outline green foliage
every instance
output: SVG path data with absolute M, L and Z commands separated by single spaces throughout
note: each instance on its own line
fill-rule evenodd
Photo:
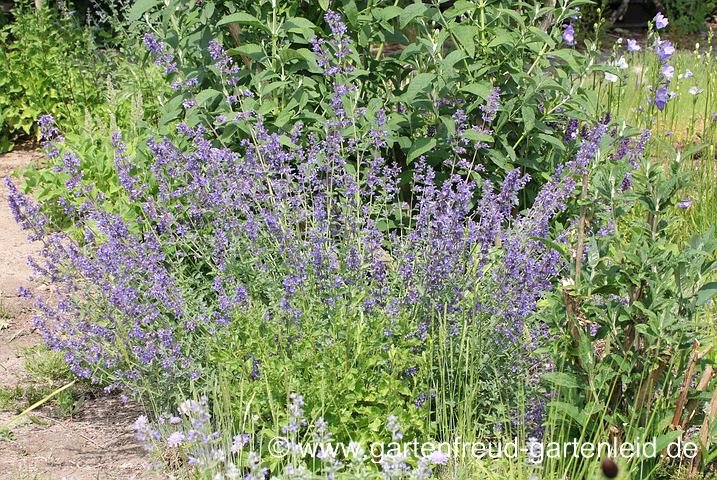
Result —
M 74 231 L 73 219 L 69 218 L 63 205 L 68 204 L 78 208 L 84 200 L 68 193 L 65 183 L 70 180 L 70 176 L 58 168 L 62 163 L 63 154 L 74 152 L 81 160 L 80 168 L 84 179 L 93 183 L 97 191 L 112 199 L 107 204 L 107 211 L 119 214 L 128 219 L 136 218 L 139 213 L 138 207 L 131 204 L 126 191 L 119 184 L 115 167 L 115 150 L 112 144 L 112 132 L 106 125 L 89 121 L 84 127 L 76 128 L 77 132 L 66 135 L 64 144 L 58 146 L 62 154 L 47 165 L 37 167 L 32 164 L 20 172 L 24 181 L 23 185 L 25 193 L 31 193 L 42 205 L 43 211 L 52 221 L 55 228 L 70 232 Z M 140 120 L 137 113 L 132 113 L 137 120 L 134 131 L 129 128 L 127 138 L 122 139 L 128 144 L 128 154 L 134 156 L 136 146 L 144 141 L 146 134 L 144 121 Z M 138 164 L 137 169 L 145 168 L 143 164 Z
M 27 375 L 20 384 L 10 387 L 0 387 L 0 411 L 19 413 L 28 407 L 43 399 L 56 390 L 72 380 L 72 376 L 62 354 L 41 346 L 27 349 L 24 353 L 24 364 Z M 81 388 L 69 388 L 62 391 L 54 397 L 50 405 L 51 411 L 55 409 L 55 415 L 62 417 L 69 416 L 77 412 L 81 405 L 84 395 Z M 30 416 L 31 421 L 39 421 Z
M 705 31 L 707 28 L 706 20 L 717 11 L 717 3 L 713 0 L 664 0 L 664 4 L 665 14 L 669 17 L 673 30 L 680 34 L 693 34 Z
M 413 3 L 403 7 L 383 1 L 360 6 L 352 1 L 331 6 L 345 18 L 352 41 L 354 70 L 347 74 L 350 80 L 361 85 L 351 108 L 367 107 L 369 113 L 384 105 L 389 112 L 390 137 L 387 155 L 408 171 L 419 156 L 425 154 L 434 166 L 452 154 L 456 133 L 454 114 L 459 108 L 468 114 L 468 125 L 483 126 L 481 107 L 493 89 L 500 88 L 502 106 L 491 130 L 471 129 L 458 135 L 472 145 L 483 144 L 485 148 L 469 148 L 464 156 L 499 177 L 517 165 L 532 173 L 538 183 L 542 181 L 540 173 L 552 169 L 564 153 L 563 134 L 568 119 L 592 120 L 597 115 L 596 95 L 575 80 L 604 67 L 591 60 L 594 46 L 590 45 L 588 55 L 567 47 L 561 39 L 562 25 L 584 1 L 563 2 L 557 9 L 532 9 L 528 4 L 517 7 L 510 2 L 457 2 L 444 11 L 430 4 Z M 239 95 L 244 110 L 254 109 L 263 116 L 267 129 L 284 133 L 289 120 L 300 119 L 311 132 L 323 132 L 322 115 L 329 107 L 327 95 L 331 88 L 310 42 L 326 25 L 320 14 L 309 20 L 298 3 L 257 2 L 243 10 L 234 3 L 175 0 L 167 7 L 157 8 L 158 2 L 144 1 L 135 3 L 129 19 L 145 18 L 170 46 L 180 64 L 175 79 L 198 78 L 200 85 L 193 96 L 198 105 L 185 111 L 181 104 L 193 95 L 181 90 L 167 104 L 161 124 L 169 128 L 182 119 L 190 126 L 201 123 L 212 129 L 218 125 L 217 116 L 228 114 L 231 109 L 220 97 L 232 91 Z M 220 39 L 241 66 L 237 87 L 227 89 L 207 53 L 209 40 Z M 219 139 L 228 146 L 242 137 L 228 128 Z
M 3 74 L 0 79 L 0 151 L 10 150 L 17 137 L 34 137 L 37 131 L 35 124 L 38 117 L 45 113 L 51 113 L 64 124 L 70 125 L 82 120 L 85 109 L 92 110 L 105 101 L 101 86 L 107 76 L 97 59 L 94 46 L 88 33 L 78 26 L 73 18 L 59 15 L 47 9 L 36 12 L 21 4 L 14 11 L 15 20 L 0 30 L 0 62 L 3 66 Z
M 545 379 L 561 393 L 551 404 L 551 424 L 558 438 L 596 442 L 615 437 L 630 441 L 657 438 L 659 451 L 683 433 L 670 427 L 695 341 L 704 347 L 715 341 L 699 314 L 711 302 L 715 292 L 713 283 L 717 245 L 713 229 L 682 243 L 675 242 L 673 232 L 685 227 L 685 216 L 677 206 L 687 181 L 675 162 L 667 173 L 646 161 L 634 174 L 632 189 L 623 192 L 620 186 L 625 170 L 611 163 L 591 172 L 593 182 L 587 198 L 582 204 L 587 206 L 586 221 L 612 225 L 612 231 L 587 235 L 585 262 L 576 281 L 565 282 L 560 297 L 553 298 L 549 318 L 558 337 L 553 351 L 562 370 L 560 383 L 549 377 Z M 646 479 L 655 471 L 657 458 L 626 461 L 623 468 Z M 557 472 L 587 473 L 590 463 L 575 459 L 555 466 Z M 706 400 L 705 395 L 690 389 L 690 398 Z M 697 366 L 700 372 L 710 360 L 705 357 Z M 699 414 L 693 421 L 699 426 L 702 420 Z
M 96 43 L 92 32 L 69 13 L 51 8 L 35 11 L 34 7 L 19 1 L 13 11 L 14 21 L 0 28 L 0 62 L 3 66 L 3 73 L 0 77 L 0 151 L 9 151 L 17 140 L 38 138 L 36 122 L 40 115 L 51 113 L 66 134 L 81 132 L 82 126 L 95 123 L 109 126 L 113 131 L 119 128 L 132 131 L 140 130 L 144 120 L 152 121 L 158 117 L 158 109 L 165 87 L 160 86 L 156 76 L 139 68 L 132 54 L 133 44 L 125 45 L 123 53 L 101 49 Z

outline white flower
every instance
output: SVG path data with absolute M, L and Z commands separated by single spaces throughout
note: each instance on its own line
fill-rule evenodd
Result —
M 701 93 L 703 93 L 704 90 L 699 88 L 695 86 L 694 86 L 689 89 L 689 93 L 692 95 L 697 95 Z
M 617 82 L 618 80 L 618 76 L 614 74 L 607 72 L 605 72 L 604 76 L 605 80 L 610 82 L 613 83 Z
M 678 77 L 680 79 L 684 79 L 693 77 L 693 72 L 692 72 L 688 69 L 687 68 L 684 74 L 679 74 Z
M 625 58 L 624 57 L 620 57 L 616 64 L 617 67 L 624 70 L 629 68 L 629 66 Z

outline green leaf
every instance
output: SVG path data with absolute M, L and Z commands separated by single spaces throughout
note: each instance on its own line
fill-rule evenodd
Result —
M 461 46 L 465 49 L 468 56 L 472 58 L 475 54 L 475 44 L 474 39 L 476 31 L 475 27 L 468 25 L 462 25 L 450 30 L 456 37 Z
M 128 22 L 135 22 L 141 18 L 144 13 L 150 10 L 161 2 L 158 0 L 138 0 L 131 7 L 127 18 Z
M 551 55 L 564 61 L 568 64 L 573 71 L 578 71 L 579 67 L 575 59 L 576 55 L 575 51 L 566 49 L 562 49 L 550 52 L 550 56 Z
M 413 100 L 419 93 L 427 89 L 435 79 L 436 75 L 432 73 L 420 73 L 412 78 L 405 93 L 401 97 L 403 101 L 409 102 Z
M 422 16 L 426 12 L 428 8 L 422 3 L 413 3 L 405 8 L 401 14 L 399 18 L 399 24 L 401 29 L 405 28 L 407 24 L 417 17 Z
M 420 138 L 415 140 L 408 153 L 406 162 L 410 163 L 417 158 L 429 151 L 436 146 L 436 138 Z
M 224 17 L 218 22 L 217 21 L 217 26 L 234 23 L 242 25 L 248 25 L 267 30 L 269 28 L 255 17 L 245 12 L 236 12 L 238 13 L 231 14 Z
M 251 43 L 253 44 L 247 44 L 241 45 L 235 48 L 229 49 L 228 53 L 231 55 L 240 55 L 248 57 L 254 60 L 261 60 L 266 56 L 260 45 Z
M 217 97 L 222 95 L 222 93 L 214 89 L 205 89 L 196 95 L 195 99 L 198 105 L 203 106 L 210 102 L 212 100 L 216 99 Z
M 539 237 L 535 237 L 531 236 L 530 239 L 538 241 L 542 243 L 546 246 L 556 251 L 566 260 L 571 258 L 571 256 L 567 249 L 565 245 L 562 245 L 545 238 Z
M 487 82 L 479 82 L 477 83 L 472 83 L 461 88 L 461 91 L 467 92 L 472 94 L 484 100 L 486 100 L 492 90 L 492 85 Z
M 302 17 L 292 17 L 287 19 L 282 26 L 282 29 L 288 32 L 296 32 L 301 33 L 307 36 L 318 30 L 318 27 L 313 23 L 307 19 Z
M 701 306 L 705 304 L 713 298 L 717 292 L 717 282 L 711 282 L 706 284 L 697 292 L 697 296 L 696 305 Z
M 664 434 L 656 439 L 655 442 L 656 448 L 654 449 L 658 452 L 663 451 L 671 443 L 679 437 L 684 433 L 683 431 L 678 429 L 679 430 L 674 430 Z
M 403 11 L 403 9 L 394 5 L 372 10 L 374 17 L 380 20 L 387 21 L 392 19 L 400 15 Z
M 575 375 L 563 372 L 550 372 L 543 374 L 542 378 L 551 385 L 559 387 L 568 388 L 577 388 L 581 386 L 582 382 L 579 382 Z
M 524 126 L 525 124 L 525 131 L 528 132 L 534 128 L 535 124 L 535 114 L 534 109 L 527 105 L 522 105 L 521 110 Z
M 586 419 L 584 414 L 574 405 L 565 402 L 553 401 L 548 404 L 548 406 L 566 415 L 574 420 L 583 427 Z

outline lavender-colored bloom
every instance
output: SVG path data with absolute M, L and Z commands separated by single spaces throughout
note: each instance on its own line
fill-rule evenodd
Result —
M 667 27 L 667 26 L 669 22 L 667 18 L 661 13 L 663 12 L 658 12 L 654 18 L 655 27 L 659 30 L 664 28 Z
M 627 42 L 627 48 L 629 52 L 637 52 L 641 50 L 641 47 L 636 40 L 632 39 L 628 39 Z
M 686 209 L 690 207 L 692 203 L 691 199 L 689 197 L 685 197 L 682 201 L 678 202 L 677 205 L 680 209 Z
M 250 434 L 241 434 L 235 436 L 232 443 L 231 452 L 235 454 L 239 453 L 245 446 L 249 444 L 250 440 Z
M 491 91 L 486 100 L 485 104 L 480 106 L 480 108 L 483 112 L 482 117 L 483 121 L 487 124 L 493 123 L 496 114 L 500 107 L 500 88 L 495 86 Z
M 163 67 L 166 74 L 177 72 L 177 66 L 172 54 L 168 52 L 169 48 L 166 44 L 158 40 L 155 36 L 150 33 L 145 33 L 143 40 L 146 48 L 155 60 L 155 64 L 161 67 Z
M 657 41 L 656 54 L 663 63 L 668 61 L 670 57 L 674 54 L 675 50 L 674 46 L 672 45 L 670 41 L 663 41 L 658 39 Z
M 170 447 L 177 447 L 183 443 L 184 439 L 184 433 L 178 431 L 173 433 L 167 438 L 167 445 Z
M 441 464 L 439 465 L 446 464 L 449 459 L 449 455 L 444 452 L 439 451 L 435 451 L 425 457 L 430 463 L 435 464 Z
M 566 26 L 566 27 L 563 32 L 562 37 L 564 42 L 569 46 L 574 46 L 576 45 L 575 36 L 575 32 L 572 23 L 571 23 Z
M 238 80 L 239 68 L 233 61 L 220 43 L 215 40 L 210 40 L 208 47 L 211 59 L 215 62 L 214 65 L 218 70 L 229 86 L 233 86 L 237 84 Z
M 667 79 L 669 79 L 673 78 L 675 70 L 672 66 L 666 63 L 662 66 L 661 70 L 661 74 Z
M 688 91 L 691 95 L 695 96 L 700 94 L 704 92 L 704 90 L 702 89 L 700 89 L 696 86 L 692 86 Z
M 567 143 L 576 140 L 578 136 L 578 132 L 579 122 L 577 119 L 571 119 L 568 123 L 564 138 L 564 142 Z
M 620 78 L 616 75 L 612 73 L 608 72 L 604 72 L 604 79 L 609 82 L 614 83 L 618 81 L 619 79 Z
M 657 90 L 655 94 L 654 103 L 657 108 L 662 111 L 666 107 L 668 100 L 668 91 L 667 87 L 662 87 Z

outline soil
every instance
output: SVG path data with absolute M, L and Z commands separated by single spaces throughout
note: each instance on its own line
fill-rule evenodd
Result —
M 150 460 L 135 440 L 131 425 L 141 413 L 136 406 L 122 403 L 118 397 L 90 394 L 72 418 L 56 414 L 56 408 L 46 404 L 33 412 L 31 421 L 25 419 L 11 428 L 12 435 L 0 437 L 0 479 L 31 479 L 44 480 L 55 479 L 78 480 L 159 478 L 149 471 Z M 0 301 L 9 314 L 9 318 L 0 318 L 0 387 L 24 386 L 29 379 L 24 368 L 23 352 L 28 348 L 41 343 L 41 336 L 32 329 L 32 307 L 16 293 L 19 286 L 29 286 L 30 269 L 27 263 L 27 257 L 39 251 L 41 244 L 28 242 L 24 233 L 14 220 L 8 206 L 4 178 L 17 169 L 40 160 L 41 154 L 31 151 L 16 151 L 0 156 L 0 177 L 2 181 L 0 207 Z M 18 411 L 0 411 L 0 426 L 12 418 Z

